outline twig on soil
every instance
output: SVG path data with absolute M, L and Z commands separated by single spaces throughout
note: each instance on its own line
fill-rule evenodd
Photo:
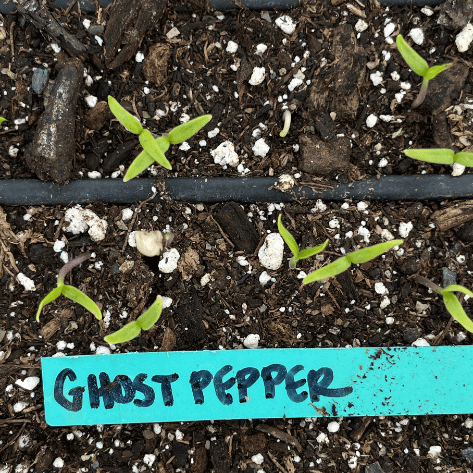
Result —
M 287 473 L 287 472 L 284 467 L 282 467 L 276 459 L 274 455 L 269 451 L 267 453 L 268 456 L 278 469 L 283 473 Z

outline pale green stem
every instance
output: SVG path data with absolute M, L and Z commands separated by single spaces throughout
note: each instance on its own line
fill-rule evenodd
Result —
M 414 109 L 421 105 L 425 99 L 427 94 L 428 87 L 428 83 L 429 81 L 424 78 L 422 83 L 421 88 L 417 97 L 411 105 L 413 109 Z
M 59 272 L 58 277 L 58 286 L 63 285 L 64 283 L 64 279 L 68 272 L 69 272 L 75 267 L 79 265 L 86 260 L 91 257 L 91 253 L 87 252 L 73 259 L 63 266 Z
M 289 130 L 291 122 L 291 114 L 290 110 L 286 109 L 283 114 L 284 126 L 283 130 L 280 133 L 280 137 L 285 137 L 287 134 Z

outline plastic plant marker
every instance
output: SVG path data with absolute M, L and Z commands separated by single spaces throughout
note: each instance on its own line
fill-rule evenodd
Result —
M 131 164 L 126 173 L 124 177 L 123 181 L 126 182 L 138 175 L 150 166 L 156 162 L 146 151 L 142 151 L 134 160 Z M 156 144 L 159 148 L 163 154 L 169 149 L 170 144 L 166 137 L 160 137 L 155 140 Z M 171 165 L 164 155 L 165 162 L 164 167 L 168 169 L 172 169 Z
M 388 415 L 467 414 L 473 412 L 473 379 L 470 375 L 473 346 L 434 346 L 430 347 L 378 347 L 234 350 L 128 353 L 105 355 L 50 357 L 41 359 L 46 422 L 52 426 L 195 421 L 237 419 L 375 416 Z
M 139 136 L 139 140 L 145 151 L 157 162 L 168 169 L 172 168 L 162 151 L 161 152 L 160 146 L 156 143 L 155 139 L 149 130 L 143 130 Z
M 108 104 L 111 111 L 114 115 L 125 128 L 130 132 L 138 135 L 142 133 L 143 128 L 139 120 L 123 108 L 118 102 L 118 101 L 111 96 L 108 96 Z
M 180 125 L 174 128 L 169 132 L 167 137 L 170 143 L 175 144 L 185 141 L 190 138 L 194 135 L 210 121 L 212 117 L 211 115 L 203 115 Z
M 102 320 L 102 315 L 100 310 L 96 303 L 85 294 L 81 291 L 73 286 L 67 285 L 61 286 L 63 295 L 76 302 L 92 313 L 98 320 Z
M 46 296 L 40 303 L 36 314 L 36 321 L 39 322 L 40 318 L 41 310 L 42 312 L 43 307 L 56 299 L 62 294 L 62 287 L 64 286 L 59 286 L 55 288 L 49 293 Z
M 163 307 L 163 301 L 161 296 L 158 296 L 155 302 L 151 305 L 149 309 L 142 314 L 138 319 L 127 324 L 119 330 L 105 337 L 104 339 L 107 343 L 114 344 L 126 342 L 138 336 L 142 330 L 148 330 L 159 320 Z

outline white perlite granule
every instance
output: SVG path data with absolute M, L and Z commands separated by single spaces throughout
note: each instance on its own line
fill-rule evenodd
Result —
M 249 80 L 249 84 L 255 86 L 259 85 L 264 81 L 265 75 L 265 68 L 263 67 L 254 67 L 252 75 L 250 79 Z
M 340 425 L 338 422 L 334 421 L 333 421 L 328 424 L 327 429 L 330 433 L 336 433 L 340 429 Z
M 230 141 L 225 141 L 218 146 L 215 150 L 211 150 L 211 154 L 214 159 L 215 163 L 225 167 L 226 165 L 233 167 L 239 165 L 239 159 L 238 155 L 235 151 L 234 145 Z
M 252 149 L 256 157 L 265 157 L 268 152 L 271 148 L 268 146 L 263 138 L 260 138 L 260 139 L 256 141 Z
M 266 238 L 264 243 L 259 250 L 258 255 L 261 265 L 267 269 L 272 270 L 276 270 L 282 265 L 284 248 L 284 241 L 282 237 L 279 233 L 270 233 Z
M 179 252 L 174 248 L 168 250 L 164 253 L 162 258 L 159 262 L 158 267 L 161 272 L 166 273 L 170 273 L 174 271 L 177 267 L 178 262 L 180 258 Z
M 285 33 L 289 35 L 293 33 L 295 31 L 296 25 L 296 24 L 291 17 L 287 15 L 283 15 L 275 20 L 276 25 Z
M 258 334 L 249 334 L 244 340 L 243 344 L 246 348 L 251 349 L 255 349 L 257 348 L 259 343 L 260 337 Z
M 456 37 L 455 43 L 459 52 L 465 52 L 469 49 L 470 45 L 473 40 L 473 25 L 469 22 L 461 31 Z

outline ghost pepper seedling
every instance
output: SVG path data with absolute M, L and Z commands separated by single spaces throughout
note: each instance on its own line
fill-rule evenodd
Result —
M 99 321 L 103 318 L 99 308 L 88 296 L 78 289 L 73 286 L 67 285 L 64 284 L 64 278 L 69 271 L 91 257 L 91 253 L 84 253 L 63 266 L 58 275 L 57 287 L 50 292 L 41 302 L 36 314 L 36 321 L 39 322 L 39 318 L 43 307 L 58 298 L 62 294 L 81 305 L 92 313 Z
M 137 119 L 127 111 L 112 97 L 108 95 L 108 103 L 111 111 L 121 124 L 130 132 L 139 135 L 139 140 L 144 150 L 137 156 L 128 169 L 124 178 L 124 182 L 126 182 L 139 174 L 155 162 L 170 170 L 173 168 L 164 154 L 168 149 L 171 143 L 176 144 L 180 143 L 190 138 L 195 134 L 211 120 L 211 115 L 203 115 L 180 125 L 172 129 L 166 136 L 162 136 L 155 139 L 149 130 L 144 129 L 138 119 Z
M 428 82 L 451 65 L 451 63 L 429 67 L 427 62 L 405 41 L 403 37 L 399 34 L 396 38 L 396 44 L 400 53 L 411 69 L 417 74 L 423 78 L 423 80 L 419 94 L 412 104 L 412 108 L 416 108 L 422 104 L 427 94 L 428 86 Z

